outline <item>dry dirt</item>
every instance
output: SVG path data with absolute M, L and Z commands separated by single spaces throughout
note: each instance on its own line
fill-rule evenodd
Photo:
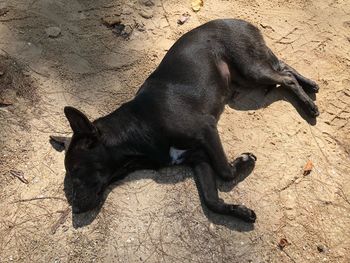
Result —
M 235 1 L 205 0 L 202 8 L 197 14 L 190 10 L 190 0 L 95 1 L 91 0 L 1 0 L 0 5 L 0 67 L 1 98 L 13 105 L 1 105 L 0 113 L 0 262 L 350 262 L 350 166 L 350 2 L 346 0 L 239 0 Z M 202 208 L 190 170 L 183 166 L 154 171 L 139 171 L 109 189 L 105 204 L 99 212 L 81 216 L 72 216 L 64 191 L 65 170 L 63 165 L 64 153 L 54 150 L 49 143 L 49 135 L 67 136 L 71 132 L 63 113 L 63 106 L 70 105 L 83 110 L 92 119 L 108 113 L 132 97 L 140 85 L 155 68 L 174 41 L 185 32 L 211 19 L 231 17 L 246 19 L 259 27 L 269 45 L 276 54 L 320 85 L 317 101 L 321 114 L 315 125 L 310 125 L 283 93 L 272 92 L 263 99 L 255 94 L 245 94 L 223 113 L 219 128 L 226 153 L 231 158 L 248 150 L 258 155 L 258 162 L 252 174 L 231 190 L 223 184 L 221 197 L 230 203 L 243 203 L 255 210 L 259 220 L 251 226 L 233 218 L 216 215 Z M 101 22 L 101 18 L 118 19 L 126 26 L 124 32 L 132 34 L 128 37 L 119 36 Z M 50 38 L 45 31 L 50 26 L 60 27 L 61 33 L 57 38 Z M 303 176 L 303 167 L 308 160 L 313 161 L 314 167 L 310 175 Z M 184 25 L 177 25 L 177 20 L 185 11 L 192 15 Z M 11 169 L 29 180 L 27 184 L 10 174 Z M 290 243 L 282 251 L 277 245 L 283 237 Z

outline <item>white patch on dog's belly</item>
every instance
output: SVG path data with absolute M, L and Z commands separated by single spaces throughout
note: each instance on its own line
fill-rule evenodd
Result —
M 171 163 L 172 165 L 181 164 L 184 160 L 184 153 L 188 150 L 181 150 L 170 146 L 169 155 L 171 159 Z

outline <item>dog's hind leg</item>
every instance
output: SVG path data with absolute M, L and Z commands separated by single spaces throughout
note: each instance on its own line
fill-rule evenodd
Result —
M 317 107 L 311 98 L 307 95 L 302 87 L 301 87 L 293 73 L 286 71 L 288 72 L 279 71 L 271 69 L 268 65 L 260 64 L 251 69 L 248 78 L 252 79 L 253 83 L 257 83 L 261 85 L 270 85 L 279 84 L 284 87 L 288 89 L 294 93 L 300 101 L 305 110 L 309 113 L 310 116 L 315 117 L 319 116 L 319 112 Z
M 218 194 L 216 183 L 216 177 L 214 172 L 212 168 L 208 162 L 204 159 L 198 158 L 192 165 L 194 170 L 195 178 L 200 195 L 205 205 L 212 211 L 221 214 L 229 215 L 237 217 L 247 222 L 254 223 L 256 219 L 256 215 L 254 211 L 242 205 L 227 204 L 220 200 Z
M 304 90 L 308 92 L 312 92 L 317 93 L 319 89 L 319 87 L 316 82 L 307 78 L 303 76 L 293 68 L 281 60 L 279 61 L 281 69 L 282 72 L 291 73 L 297 80 L 304 89 Z

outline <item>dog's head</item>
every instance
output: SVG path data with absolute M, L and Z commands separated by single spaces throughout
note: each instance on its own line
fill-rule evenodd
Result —
M 107 147 L 102 143 L 98 129 L 85 115 L 78 110 L 72 107 L 65 107 L 64 112 L 68 120 L 73 131 L 73 136 L 65 156 L 65 165 L 66 171 L 72 182 L 72 209 L 74 213 L 82 213 L 97 207 L 100 203 L 105 189 L 111 180 L 112 174 L 110 163 L 111 163 Z

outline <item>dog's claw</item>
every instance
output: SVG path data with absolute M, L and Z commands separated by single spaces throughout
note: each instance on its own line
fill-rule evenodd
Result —
M 313 88 L 314 92 L 317 93 L 319 92 L 319 86 L 315 83 L 312 88 Z
M 311 117 L 315 117 L 314 118 L 319 116 L 320 114 L 317 106 L 315 105 L 311 105 L 309 109 Z

